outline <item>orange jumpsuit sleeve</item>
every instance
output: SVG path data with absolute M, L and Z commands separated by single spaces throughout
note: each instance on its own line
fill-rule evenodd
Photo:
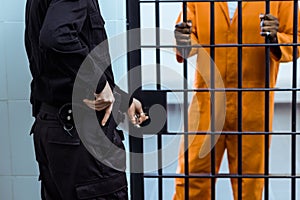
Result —
M 196 24 L 197 24 L 196 20 L 195 7 L 195 3 L 187 3 L 187 20 L 191 20 L 192 22 L 192 29 L 191 40 L 191 44 L 194 45 L 198 44 L 197 29 Z M 183 59 L 180 54 L 176 49 L 176 57 L 177 61 L 181 63 L 185 59 Z M 190 57 L 198 53 L 198 48 L 192 48 L 190 53 L 189 56 Z M 183 12 L 181 12 L 178 17 L 176 23 L 176 24 L 183 21 Z
M 284 2 L 284 1 L 279 3 L 278 15 L 279 23 L 279 28 L 277 34 L 278 44 L 289 43 L 293 43 L 293 13 L 294 3 L 290 1 L 288 2 Z M 272 58 L 280 62 L 288 62 L 292 61 L 293 57 L 293 47 L 291 46 L 280 46 L 281 53 L 281 57 L 279 58 L 274 56 L 276 55 L 272 54 L 271 53 Z M 299 41 L 300 35 L 299 26 L 300 28 L 300 23 L 299 8 L 298 11 L 298 28 L 297 32 L 298 38 L 298 43 Z M 298 58 L 299 56 L 300 46 L 299 48 L 298 46 L 297 53 Z

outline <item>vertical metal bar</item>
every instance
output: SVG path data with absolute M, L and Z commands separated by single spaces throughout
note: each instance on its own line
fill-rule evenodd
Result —
M 189 173 L 189 158 L 188 143 L 189 145 L 188 136 L 188 94 L 186 90 L 187 88 L 187 61 L 188 60 L 184 59 L 183 66 L 183 71 L 184 79 L 183 81 L 184 89 L 184 132 L 185 132 L 184 137 L 184 150 L 185 148 L 184 156 L 184 160 L 185 182 L 184 180 L 185 185 L 185 189 L 184 194 L 185 200 L 189 200 L 189 177 L 188 179 Z M 183 2 L 183 21 L 186 22 L 187 20 L 187 2 Z
M 128 31 L 127 38 L 127 48 L 131 50 L 132 49 L 138 49 L 133 51 L 128 51 L 127 57 L 128 67 L 128 72 L 132 69 L 141 65 L 141 52 L 140 48 L 141 44 L 141 40 L 140 35 L 132 34 Z M 131 30 L 133 29 L 140 28 L 140 7 L 139 0 L 127 0 L 126 10 L 127 20 L 127 30 Z M 131 173 L 130 178 L 130 182 L 131 200 L 137 200 L 144 199 L 144 186 L 143 173 Z M 133 92 L 136 87 L 140 92 L 142 83 L 141 76 L 141 71 L 138 67 L 134 75 L 129 74 L 128 80 L 129 92 Z M 130 152 L 139 153 L 142 155 L 143 151 L 143 138 L 138 138 L 131 135 L 130 133 L 129 138 Z M 135 168 L 139 166 L 139 170 L 143 168 L 143 156 L 138 156 L 135 158 L 130 157 L 130 168 L 131 172 L 135 172 Z M 129 127 L 129 132 L 137 131 L 138 130 L 131 127 Z M 136 133 L 135 134 L 139 135 L 142 133 Z
M 238 92 L 238 141 L 238 176 L 239 174 L 238 183 L 238 199 L 242 199 L 242 178 L 240 177 L 242 174 L 242 125 L 242 91 L 240 90 Z M 238 0 L 238 44 L 242 44 L 242 2 Z M 238 88 L 241 89 L 243 87 L 242 82 L 242 48 L 240 45 L 238 48 Z
M 268 179 L 269 171 L 269 120 L 269 100 L 270 94 L 268 90 L 265 90 L 265 132 L 267 133 L 265 136 L 265 141 L 264 145 L 265 149 L 264 153 L 265 159 L 264 158 L 265 168 L 264 173 L 266 176 L 264 180 L 264 184 L 265 184 L 264 190 L 265 200 L 269 200 L 269 177 Z M 265 76 L 265 88 L 268 89 L 270 88 L 270 47 L 266 45 L 265 50 L 265 61 L 266 65 Z M 266 0 L 265 11 L 266 14 L 269 14 L 270 10 L 270 0 Z M 266 37 L 265 42 L 266 44 L 270 43 L 269 39 L 270 38 Z
M 156 44 L 157 46 L 160 45 L 160 29 L 159 31 L 160 25 L 160 7 L 159 0 L 156 0 L 155 5 L 155 14 L 156 34 Z M 161 73 L 160 62 L 161 64 L 160 57 L 160 48 L 156 48 L 156 77 L 157 89 L 160 90 L 161 88 Z
M 158 176 L 159 174 L 158 183 L 158 199 L 161 200 L 163 199 L 163 190 L 162 192 L 163 184 L 163 179 L 161 176 L 163 172 L 162 167 L 162 135 L 160 134 L 158 134 L 157 142 L 158 154 Z M 155 5 L 155 17 L 156 37 L 156 46 L 159 46 L 160 44 L 160 33 L 159 29 L 160 25 L 160 7 L 159 0 L 156 0 Z M 158 48 L 156 48 L 156 89 L 159 90 L 161 89 L 161 83 L 160 60 L 160 49 Z
M 210 55 L 211 59 L 210 68 L 210 78 L 211 98 L 211 107 L 210 105 L 211 113 L 211 132 L 214 133 L 215 131 L 215 80 L 215 67 L 214 63 L 215 57 L 215 47 L 211 46 L 210 49 Z M 215 149 L 213 146 L 215 143 L 215 137 L 213 133 L 211 136 L 211 172 L 212 176 L 211 181 L 211 200 L 215 200 L 215 183 L 216 179 L 215 177 L 216 173 L 215 166 L 216 165 L 215 160 Z M 215 6 L 215 2 L 211 0 L 210 5 L 210 44 L 213 45 L 215 44 L 215 14 L 214 10 Z
M 291 147 L 291 164 L 292 170 L 291 168 L 292 177 L 296 175 L 296 163 L 297 165 L 296 158 L 297 158 L 296 149 L 296 121 L 297 113 L 296 115 L 297 107 L 297 91 L 292 91 L 292 116 L 291 132 L 292 130 L 291 142 L 292 146 Z M 293 43 L 297 45 L 298 37 L 298 0 L 294 0 L 294 7 L 293 11 L 294 15 L 293 26 Z M 295 89 L 297 88 L 297 46 L 293 46 L 293 71 L 292 88 Z M 293 177 L 291 179 L 291 200 L 296 199 L 296 179 L 297 178 Z

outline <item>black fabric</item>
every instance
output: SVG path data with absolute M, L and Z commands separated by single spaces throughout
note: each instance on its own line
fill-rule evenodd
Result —
M 90 181 L 80 184 L 77 185 L 76 188 L 77 195 L 79 199 L 87 199 L 94 198 L 98 196 L 104 196 L 116 192 L 121 189 L 119 188 L 124 188 L 127 186 L 124 186 L 124 182 L 126 182 L 126 175 L 124 174 L 118 174 L 115 176 L 104 179 L 101 179 Z
M 128 199 L 127 194 L 124 193 L 127 189 L 126 175 L 124 171 L 119 171 L 111 168 L 103 164 L 93 157 L 86 149 L 82 143 L 75 128 L 72 131 L 72 137 L 65 131 L 57 117 L 57 115 L 41 111 L 37 117 L 34 130 L 34 141 L 36 157 L 39 165 L 40 175 L 40 179 L 42 183 L 42 198 L 46 200 L 54 200 L 99 199 Z M 119 195 L 120 191 L 123 191 L 123 197 L 121 198 L 115 197 Z M 110 133 L 111 135 L 115 135 L 115 133 Z M 116 159 L 125 159 L 116 157 Z M 118 146 L 120 141 L 118 140 Z
M 119 147 L 111 160 L 117 163 L 119 170 L 107 166 L 92 156 L 83 144 L 83 140 L 79 137 L 75 127 L 69 126 L 65 127 L 63 123 L 65 123 L 66 113 L 58 114 L 60 106 L 76 102 L 81 102 L 85 98 L 94 98 L 94 92 L 101 93 L 107 81 L 113 90 L 115 86 L 111 63 L 105 28 L 105 23 L 101 15 L 97 0 L 27 0 L 25 22 L 25 43 L 30 69 L 32 76 L 30 100 L 32 104 L 33 114 L 36 118 L 32 131 L 34 138 L 35 153 L 40 172 L 40 179 L 42 184 L 41 198 L 47 200 L 75 200 L 81 198 L 93 200 L 113 199 L 124 200 L 128 199 L 127 192 L 127 183 L 124 170 L 126 166 L 126 160 L 124 148 L 121 138 L 122 134 L 116 130 L 117 124 L 111 116 L 104 128 L 91 123 L 95 113 L 83 115 L 84 129 L 79 132 L 86 132 L 89 139 L 94 137 L 99 132 L 104 133 L 100 139 L 91 142 L 99 146 L 98 152 L 103 150 L 104 140 L 109 138 L 113 146 Z M 96 181 L 100 183 L 104 180 L 110 180 L 113 185 L 107 185 L 111 190 L 96 186 L 84 188 L 89 197 L 84 197 L 82 190 L 78 189 L 80 185 Z M 114 107 L 119 112 L 120 106 L 125 113 L 132 99 L 128 94 L 120 90 L 121 98 L 119 98 L 120 103 Z M 72 96 L 75 78 L 80 82 L 80 96 L 75 101 Z M 101 51 L 91 56 L 99 43 L 103 44 Z M 78 73 L 83 62 L 88 66 L 83 73 Z M 104 112 L 98 112 L 96 122 L 101 122 Z M 113 181 L 115 177 L 122 177 L 117 184 Z
M 101 15 L 97 0 L 27 0 L 26 11 L 25 44 L 31 71 L 33 79 L 31 83 L 31 102 L 33 105 L 33 116 L 37 116 L 41 102 L 59 106 L 72 101 L 72 92 L 75 79 L 77 75 L 86 93 L 82 95 L 86 97 L 91 97 L 94 92 L 100 93 L 108 80 L 111 87 L 115 87 L 114 79 L 111 66 L 108 44 L 104 43 L 104 49 L 99 57 L 87 58 L 87 55 L 99 44 L 106 40 L 107 36 L 104 27 L 105 23 Z M 86 58 L 90 59 L 88 68 L 84 73 L 77 73 L 81 65 Z M 129 99 L 128 94 L 124 93 L 124 99 Z M 97 86 L 92 85 L 98 82 Z

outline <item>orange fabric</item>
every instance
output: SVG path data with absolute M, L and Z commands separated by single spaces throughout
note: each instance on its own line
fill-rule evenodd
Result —
M 243 88 L 265 88 L 265 47 L 242 47 L 242 82 Z M 216 47 L 215 52 L 216 88 L 238 88 L 238 52 L 236 47 Z M 265 109 L 265 92 L 243 91 L 242 96 L 242 131 L 264 131 Z M 264 174 L 264 135 L 243 135 L 242 140 L 242 166 L 243 174 Z M 265 2 L 242 2 L 242 42 L 248 44 L 264 44 L 264 37 L 260 36 L 260 24 L 259 13 L 265 13 Z M 238 117 L 237 92 L 227 92 L 223 95 L 216 92 L 216 131 L 237 131 L 238 127 L 237 121 Z M 237 28 L 238 20 L 236 11 L 230 24 L 227 2 L 215 2 L 215 44 L 237 44 L 238 32 Z M 192 36 L 193 42 L 202 45 L 210 44 L 210 3 L 188 3 L 187 15 L 193 24 Z M 210 146 L 209 137 L 204 135 L 191 136 L 189 138 L 189 172 L 193 174 L 211 174 L 210 154 L 203 153 Z M 194 94 L 189 110 L 189 131 L 210 131 L 210 94 L 206 92 L 199 92 Z M 272 1 L 270 13 L 279 19 L 278 43 L 293 43 L 293 1 Z M 238 154 L 237 149 L 237 135 L 221 135 L 215 145 L 216 159 L 216 172 L 218 172 L 225 149 L 227 149 L 230 173 L 237 174 L 238 164 L 237 158 Z M 207 88 L 210 84 L 210 69 L 209 48 L 193 48 L 189 56 L 197 54 L 197 66 L 194 84 L 195 88 Z M 211 182 L 209 178 L 194 178 L 189 180 L 189 190 L 190 200 L 209 200 L 211 192 Z M 242 183 L 242 192 L 243 200 L 261 200 L 264 183 L 263 179 L 253 178 L 243 178 Z M 293 47 L 289 46 L 280 46 L 282 57 L 276 58 L 272 53 L 270 61 L 270 87 L 275 87 L 278 72 L 279 62 L 287 62 L 292 60 Z M 176 178 L 176 191 L 174 195 L 174 200 L 184 200 L 184 179 Z M 179 155 L 178 173 L 184 174 L 184 151 L 182 142 Z M 270 92 L 270 119 L 269 128 L 272 129 L 274 94 Z M 231 179 L 232 185 L 235 200 L 237 200 L 237 179 Z M 183 60 L 177 55 L 178 62 Z M 178 21 L 182 21 L 180 14 Z

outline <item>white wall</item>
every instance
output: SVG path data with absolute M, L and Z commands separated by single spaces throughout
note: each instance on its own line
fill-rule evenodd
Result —
M 1 129 L 0 134 L 0 156 L 1 161 L 0 168 L 0 199 L 38 199 L 38 194 L 37 169 L 33 155 L 33 150 L 32 141 L 29 132 L 32 119 L 30 113 L 30 106 L 28 102 L 29 94 L 29 83 L 30 77 L 23 42 L 24 18 L 24 9 L 25 1 L 20 1 L 16 2 L 12 1 L 2 1 L 0 3 L 0 78 L 0 124 Z

